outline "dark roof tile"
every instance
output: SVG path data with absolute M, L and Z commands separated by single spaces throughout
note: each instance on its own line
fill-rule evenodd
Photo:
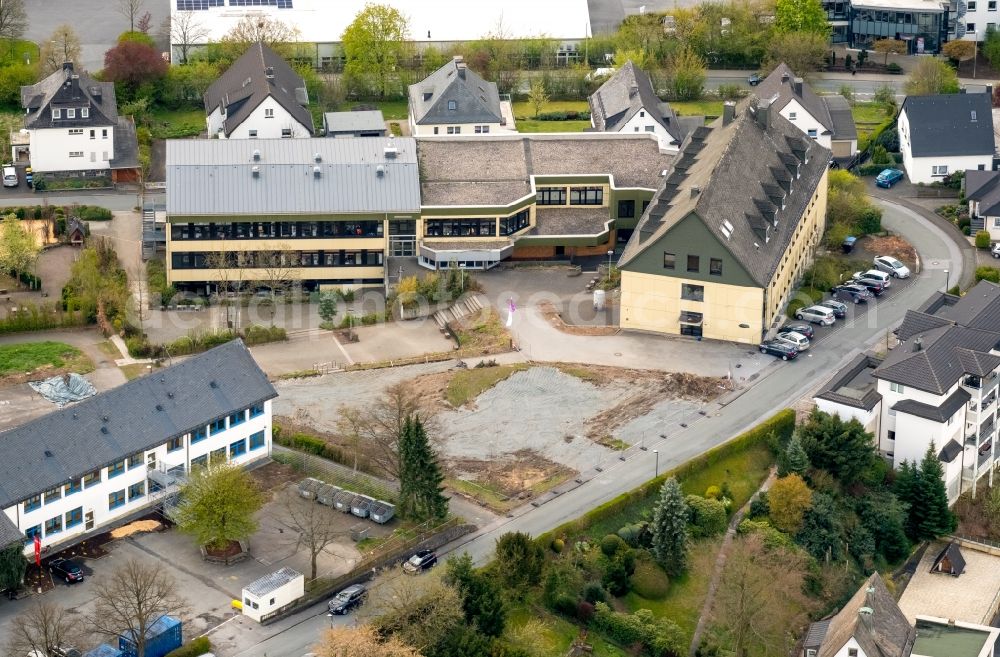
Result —
M 990 93 L 964 93 L 925 96 L 908 96 L 904 101 L 899 115 L 905 114 L 908 121 L 912 156 L 919 157 L 962 155 L 994 155 L 995 143 L 992 118 Z

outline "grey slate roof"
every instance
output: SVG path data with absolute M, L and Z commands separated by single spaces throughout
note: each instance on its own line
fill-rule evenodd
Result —
M 892 406 L 893 410 L 899 412 L 924 418 L 935 422 L 942 423 L 946 421 L 956 413 L 972 397 L 964 388 L 959 388 L 948 397 L 939 407 L 909 399 L 900 400 Z
M 992 155 L 996 152 L 992 119 L 990 94 L 975 93 L 923 96 L 909 96 L 904 100 L 901 110 L 908 117 L 911 149 L 913 157 L 977 155 Z
M 327 134 L 341 132 L 386 131 L 386 124 L 381 110 L 367 110 L 363 111 L 353 111 L 331 112 L 324 113 L 324 124 Z
M 750 97 L 736 107 L 736 116 L 727 126 L 722 116 L 709 126 L 698 128 L 688 135 L 659 184 L 659 188 L 628 242 L 618 264 L 625 270 L 636 256 L 659 242 L 677 222 L 691 215 L 697 216 L 760 286 L 769 284 L 815 191 L 825 174 L 831 152 L 805 136 L 773 108 L 765 111 L 766 102 Z M 734 227 L 728 237 L 723 227 L 727 222 Z
M 947 545 L 936 558 L 932 567 L 932 572 L 937 570 L 937 568 L 943 559 L 947 558 L 951 564 L 952 568 L 955 572 L 955 576 L 961 575 L 965 569 L 966 563 L 959 546 L 955 541 L 950 541 Z
M 371 138 L 361 139 L 168 140 L 166 150 L 167 216 L 200 215 L 283 215 L 356 213 L 418 212 L 420 207 L 420 190 L 415 141 L 411 138 Z M 385 149 L 391 146 L 398 152 L 394 158 L 386 158 Z M 260 170 L 258 178 L 253 175 L 254 166 Z M 320 167 L 320 176 L 315 176 L 314 167 Z M 259 161 L 254 160 L 255 150 L 261 155 Z M 384 175 L 378 175 L 378 167 L 383 167 Z
M 946 463 L 952 462 L 963 450 L 962 446 L 955 440 L 951 438 L 940 451 L 938 455 L 939 461 Z
M 246 585 L 243 589 L 255 597 L 264 596 L 273 592 L 288 583 L 304 575 L 288 567 L 283 567 L 277 571 L 273 572 L 258 579 Z
M 935 314 L 965 326 L 990 330 L 1000 330 L 1000 285 L 984 280 L 978 283 L 964 295 L 952 304 L 943 305 Z
M 25 536 L 5 513 L 0 513 L 0 549 L 14 543 L 20 544 L 24 540 Z
M 876 377 L 940 395 L 945 394 L 964 374 L 976 374 L 967 369 L 978 369 L 995 358 L 987 353 L 1000 346 L 1000 324 L 995 324 L 993 332 L 959 325 L 947 325 L 932 329 L 905 340 L 889 353 L 882 365 L 874 371 Z M 965 351 L 977 352 L 984 355 L 973 358 Z
M 5 508 L 140 451 L 152 448 L 239 409 L 277 397 L 277 393 L 242 342 L 235 340 L 177 364 L 0 433 L 0 508 Z
M 604 233 L 609 229 L 607 225 L 611 220 L 607 207 L 576 206 L 564 207 L 555 207 L 539 206 L 535 208 L 536 218 L 536 225 L 528 234 L 541 236 L 558 235 L 596 235 Z
M 934 329 L 953 324 L 950 320 L 920 311 L 908 309 L 902 323 L 894 332 L 900 340 L 908 340 L 913 337 L 921 335 Z
M 979 215 L 986 217 L 1000 216 L 1000 172 L 994 171 L 966 170 L 964 180 L 966 199 L 979 202 Z
M 23 124 L 27 129 L 50 128 L 81 128 L 95 126 L 115 126 L 118 119 L 114 83 L 95 81 L 85 73 L 77 73 L 72 63 L 65 63 L 62 67 L 34 85 L 21 86 L 20 91 L 22 108 L 26 111 Z M 51 111 L 53 107 L 57 108 L 89 108 L 89 116 L 84 118 L 77 109 L 75 119 L 67 119 L 64 111 L 60 119 L 53 119 Z
M 409 108 L 417 124 L 443 124 L 500 123 L 502 117 L 499 96 L 496 84 L 485 80 L 466 66 L 462 56 L 457 56 L 420 82 L 408 87 Z M 454 101 L 455 110 L 448 109 L 449 101 Z
M 665 129 L 673 139 L 673 143 L 679 144 L 686 133 L 685 126 L 680 123 L 676 114 L 668 104 L 661 101 L 655 92 L 648 73 L 636 67 L 630 59 L 594 92 L 588 99 L 592 120 L 596 130 L 607 132 L 617 132 L 642 109 Z
M 267 98 L 271 97 L 312 133 L 313 123 L 311 112 L 307 108 L 308 98 L 304 81 L 283 58 L 267 46 L 259 42 L 254 44 L 221 75 L 204 93 L 205 111 L 210 114 L 221 106 L 226 109 L 226 118 L 224 122 L 224 131 L 227 137 Z
M 850 105 L 844 97 L 839 95 L 823 96 L 821 98 L 827 107 L 832 123 L 832 139 L 836 141 L 854 140 L 857 139 L 857 132 Z
M 881 359 L 867 354 L 859 354 L 839 371 L 820 389 L 815 398 L 822 399 L 840 404 L 870 411 L 883 398 L 876 390 L 876 381 L 872 375 L 875 368 L 881 363 Z
M 807 112 L 831 134 L 834 130 L 834 125 L 829 108 L 823 97 L 816 94 L 810 86 L 797 77 L 790 67 L 786 63 L 781 63 L 758 85 L 754 93 L 760 98 L 772 100 L 772 108 L 776 111 L 782 110 L 787 104 L 793 100 L 797 101 Z M 797 81 L 802 83 L 797 90 Z
M 872 574 L 854 595 L 831 620 L 817 657 L 835 657 L 852 636 L 866 656 L 909 657 L 915 637 L 915 630 L 909 623 L 878 573 Z M 865 620 L 860 612 L 864 608 L 872 609 L 872 614 Z
M 114 129 L 114 154 L 109 163 L 112 169 L 135 169 L 140 167 L 136 128 L 132 117 L 119 116 Z
M 832 619 L 823 620 L 811 623 L 803 640 L 803 648 L 818 648 L 825 637 Z

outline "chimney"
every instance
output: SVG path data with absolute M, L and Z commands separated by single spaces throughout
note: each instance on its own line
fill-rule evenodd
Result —
M 74 70 L 74 66 L 73 62 L 69 61 L 62 63 L 62 70 L 72 73 Z
M 690 196 L 693 198 L 697 197 L 700 193 L 700 187 L 696 186 L 692 186 L 690 189 Z
M 783 72 L 781 78 L 781 82 L 783 83 L 787 82 L 790 78 L 789 74 L 787 72 Z
M 459 77 L 464 80 L 466 77 L 466 64 L 462 55 L 456 55 L 452 57 Z
M 914 352 L 918 352 L 922 350 L 922 336 L 917 336 L 913 344 L 912 351 Z
M 794 92 L 798 96 L 802 97 L 803 80 L 801 77 L 795 77 L 793 83 Z
M 765 131 L 769 129 L 770 125 L 770 121 L 771 101 L 766 99 L 758 99 L 755 116 L 757 124 Z
M 629 92 L 629 98 L 631 98 L 635 97 L 638 93 L 638 87 L 634 85 L 630 87 Z
M 735 101 L 725 101 L 723 109 L 723 126 L 728 125 L 732 123 L 735 118 L 736 109 L 736 105 Z

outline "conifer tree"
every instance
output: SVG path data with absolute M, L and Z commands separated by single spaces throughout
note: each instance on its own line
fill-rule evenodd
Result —
M 657 560 L 670 577 L 680 575 L 686 570 L 688 558 L 688 530 L 687 523 L 689 511 L 679 484 L 675 478 L 671 477 L 663 485 L 659 499 L 654 510 L 651 529 L 653 551 Z
M 411 416 L 405 420 L 399 440 L 400 474 L 400 491 L 399 508 L 401 516 L 415 520 L 442 519 L 448 515 L 448 500 L 443 494 L 444 488 L 442 484 L 444 478 L 419 416 Z

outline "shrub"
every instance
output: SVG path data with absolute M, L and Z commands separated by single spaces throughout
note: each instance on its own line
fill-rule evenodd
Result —
M 577 607 L 577 599 L 566 593 L 562 593 L 557 595 L 553 602 L 552 607 L 555 612 L 571 617 L 575 615 Z
M 617 533 L 631 548 L 647 547 L 651 538 L 648 529 L 648 522 L 640 522 L 623 526 Z
M 87 221 L 104 221 L 111 220 L 113 216 L 111 210 L 102 207 L 89 205 L 82 205 L 77 208 L 77 216 L 81 219 Z
M 612 557 L 627 546 L 624 540 L 616 534 L 608 534 L 601 540 L 600 547 L 602 552 L 605 556 Z
M 770 512 L 768 497 L 766 491 L 763 491 L 752 500 L 748 510 L 747 517 L 751 519 L 762 518 L 766 518 Z
M 723 503 L 717 499 L 707 498 L 695 495 L 688 495 L 685 499 L 687 503 L 690 515 L 689 519 L 691 535 L 694 538 L 713 536 L 725 531 L 727 523 L 727 516 L 726 509 Z
M 887 65 L 886 68 L 887 72 L 891 74 L 898 74 L 902 73 L 903 69 L 898 63 L 892 62 Z
M 747 93 L 744 88 L 737 84 L 720 84 L 717 89 L 718 97 L 724 100 L 737 100 L 743 98 Z
M 589 603 L 605 602 L 608 600 L 608 596 L 607 592 L 601 583 L 594 581 L 587 583 L 583 590 L 583 599 Z
M 576 616 L 579 621 L 586 624 L 593 618 L 595 608 L 593 604 L 584 600 L 578 601 L 576 612 Z
M 716 485 L 712 485 L 707 488 L 703 498 L 716 500 L 720 498 L 722 494 L 720 487 Z
M 149 357 L 150 351 L 150 343 L 140 336 L 126 338 L 126 345 L 129 355 L 134 358 L 145 358 Z
M 989 231 L 982 230 L 977 232 L 975 236 L 975 244 L 976 248 L 983 249 L 989 249 L 991 245 L 991 240 Z
M 995 283 L 1000 284 L 1000 269 L 987 266 L 976 267 L 975 274 L 976 281 L 986 280 Z
M 885 147 L 881 144 L 877 144 L 872 148 L 871 162 L 874 164 L 887 165 L 892 162 Z
M 859 220 L 856 226 L 857 232 L 866 235 L 876 233 L 881 231 L 881 224 L 882 212 L 879 207 L 869 206 L 863 211 Z
M 167 653 L 166 657 L 199 657 L 211 651 L 211 645 L 208 638 L 204 636 L 200 636 L 187 643 L 179 648 Z
M 648 600 L 663 600 L 669 592 L 670 580 L 664 571 L 651 561 L 643 560 L 637 564 L 636 569 L 631 578 L 631 586 L 636 594 Z
M 596 603 L 593 621 L 594 627 L 605 633 L 613 640 L 622 645 L 640 644 L 653 654 L 685 654 L 687 647 L 685 638 L 679 627 L 671 620 L 655 618 L 652 611 L 643 608 L 633 614 L 615 613 L 604 603 Z
M 271 342 L 287 340 L 287 336 L 286 329 L 274 326 L 268 327 L 252 325 L 244 329 L 244 340 L 248 346 L 258 345 Z
M 560 538 L 556 538 L 551 542 L 550 547 L 552 551 L 558 554 L 562 552 L 565 546 L 564 540 Z

